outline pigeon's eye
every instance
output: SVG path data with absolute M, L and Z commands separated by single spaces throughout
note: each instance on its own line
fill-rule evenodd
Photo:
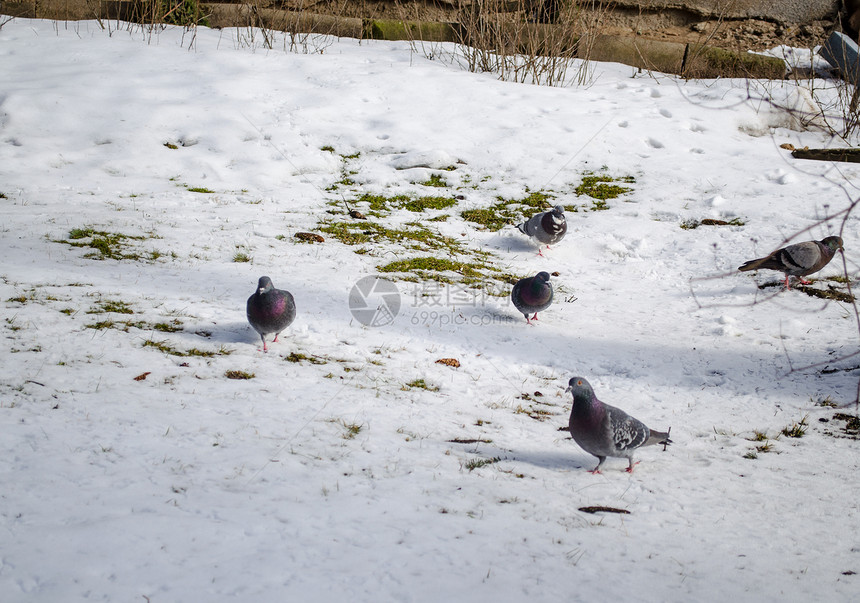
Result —
M 578 380 L 577 383 L 578 386 L 581 386 L 582 385 L 582 381 L 580 380 Z

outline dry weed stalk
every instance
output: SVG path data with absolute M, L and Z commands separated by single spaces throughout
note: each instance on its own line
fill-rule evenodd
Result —
M 585 2 L 538 2 L 532 0 L 460 0 L 458 52 L 460 60 L 468 71 L 496 73 L 503 80 L 553 86 L 568 83 L 570 67 L 577 67 L 576 78 L 579 84 L 588 81 L 588 60 L 590 47 L 606 16 L 611 10 L 611 3 L 603 3 L 592 0 Z

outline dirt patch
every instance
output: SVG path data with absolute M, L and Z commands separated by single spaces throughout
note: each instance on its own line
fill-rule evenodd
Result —
M 842 430 L 845 436 L 855 439 L 860 439 L 860 416 L 844 413 L 835 413 L 833 416 L 833 420 L 846 422 Z
M 610 13 L 597 14 L 592 11 L 585 16 L 585 20 L 601 22 L 596 31 L 606 35 L 639 36 L 650 39 L 683 43 L 703 43 L 728 49 L 761 51 L 784 45 L 801 48 L 811 48 L 821 43 L 835 23 L 825 21 L 788 25 L 757 19 L 727 20 L 703 20 L 700 15 L 680 10 L 665 10 L 658 13 L 645 13 L 632 9 L 617 8 Z M 455 2 L 400 2 L 381 0 L 356 3 L 339 0 L 323 0 L 310 6 L 305 3 L 305 10 L 310 12 L 349 17 L 446 22 L 462 22 L 461 11 Z M 512 10 L 519 2 L 506 2 L 512 14 L 519 13 L 522 20 L 533 20 L 523 11 Z

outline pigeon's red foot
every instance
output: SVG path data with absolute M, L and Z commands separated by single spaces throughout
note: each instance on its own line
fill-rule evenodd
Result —
M 538 320 L 538 317 L 536 312 L 533 317 L 532 316 L 531 320 Z
M 625 470 L 629 473 L 633 473 L 634 466 L 639 464 L 639 461 L 638 461 L 634 463 Z
M 589 472 L 593 475 L 602 474 L 602 472 L 597 468 Z

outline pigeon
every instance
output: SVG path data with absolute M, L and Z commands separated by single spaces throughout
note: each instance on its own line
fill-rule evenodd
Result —
M 817 272 L 826 266 L 832 260 L 837 250 L 843 250 L 843 239 L 838 236 L 829 236 L 820 241 L 808 241 L 790 245 L 775 251 L 765 257 L 748 261 L 738 268 L 739 271 L 748 271 L 762 269 L 770 269 L 780 271 L 785 274 L 785 288 L 789 289 L 789 276 L 797 276 L 802 284 L 810 284 L 801 277 Z
M 627 471 L 632 473 L 634 465 L 633 454 L 638 447 L 661 443 L 665 447 L 670 444 L 669 433 L 651 430 L 644 424 L 618 408 L 603 403 L 597 399 L 591 386 L 585 378 L 574 377 L 569 380 L 569 386 L 566 391 L 572 392 L 573 404 L 569 421 L 569 430 L 574 440 L 588 453 L 597 456 L 599 463 L 591 473 L 598 474 L 607 456 L 628 458 L 629 464 Z
M 261 276 L 258 282 L 257 291 L 248 298 L 246 310 L 248 322 L 259 333 L 263 343 L 263 351 L 267 353 L 266 335 L 272 333 L 276 334 L 272 342 L 277 342 L 278 335 L 295 320 L 296 308 L 293 296 L 288 291 L 276 289 L 268 276 Z
M 539 255 L 542 255 L 540 248 L 541 245 L 548 245 L 558 243 L 563 239 L 567 231 L 567 226 L 564 214 L 564 207 L 561 205 L 557 205 L 552 210 L 534 215 L 528 220 L 516 226 L 523 233 L 531 237 L 539 243 Z
M 551 305 L 553 297 L 553 290 L 549 273 L 542 271 L 535 276 L 522 279 L 515 284 L 511 292 L 511 299 L 515 307 L 524 314 L 528 324 L 531 324 L 531 320 L 537 320 L 537 312 L 545 310 Z M 530 320 L 529 315 L 533 311 L 534 315 Z

